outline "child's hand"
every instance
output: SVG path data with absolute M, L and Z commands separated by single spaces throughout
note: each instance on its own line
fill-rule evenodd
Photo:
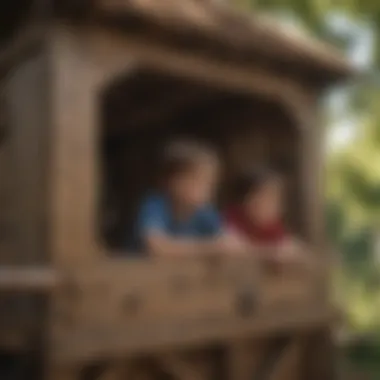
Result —
M 286 263 L 298 261 L 302 255 L 302 253 L 301 246 L 295 241 L 291 239 L 287 239 L 279 248 L 278 255 L 277 253 L 276 258 L 279 262 L 283 262 Z
M 242 256 L 247 255 L 249 250 L 249 246 L 246 241 L 239 236 L 239 235 L 231 233 L 230 233 L 221 238 L 220 245 L 221 251 L 223 254 L 237 256 Z

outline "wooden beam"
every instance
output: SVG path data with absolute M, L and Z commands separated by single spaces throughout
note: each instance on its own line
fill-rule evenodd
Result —
M 65 367 L 50 365 L 47 369 L 45 373 L 44 379 L 49 380 L 79 380 L 81 379 L 81 375 L 80 368 L 78 367 L 65 366 Z
M 253 376 L 258 370 L 268 347 L 267 341 L 264 339 L 256 338 L 256 339 L 249 341 L 248 340 L 234 341 L 228 346 L 228 357 L 227 361 L 228 369 L 228 380 L 252 380 Z
M 7 75 L 10 70 L 21 60 L 23 59 L 36 49 L 41 46 L 46 37 L 46 28 L 39 25 L 35 25 L 31 26 L 26 26 L 0 50 L 0 79 Z
M 316 380 L 335 380 L 339 378 L 338 374 L 339 372 L 339 357 L 340 353 L 330 327 L 326 326 L 326 327 L 314 330 L 310 334 L 305 334 L 302 354 L 301 379 Z
M 270 374 L 265 380 L 303 380 L 298 374 L 300 365 L 299 358 L 300 350 L 299 341 L 296 339 L 288 345 L 275 365 Z
M 34 268 L 28 267 L 24 268 L 12 267 L 0 267 L 0 291 L 25 292 L 32 291 L 48 291 L 52 290 L 60 285 L 61 281 L 60 277 L 57 272 L 49 268 Z
M 54 89 L 49 103 L 52 109 L 51 116 L 51 136 L 55 136 L 51 143 L 50 178 L 51 182 L 50 225 L 51 259 L 55 265 L 76 265 L 80 262 L 94 262 L 97 258 L 98 246 L 96 236 L 98 185 L 99 179 L 98 172 L 99 168 L 97 159 L 98 113 L 97 70 L 91 64 L 88 58 L 77 49 L 75 35 L 67 34 L 53 33 L 50 48 L 50 52 L 53 76 L 51 81 Z
M 191 88 L 186 91 L 182 90 L 178 92 L 174 89 L 168 94 L 158 92 L 158 98 L 148 104 L 142 104 L 137 109 L 134 107 L 128 107 L 128 103 L 118 104 L 114 108 L 110 104 L 109 113 L 109 118 L 106 116 L 107 129 L 109 126 L 111 130 L 121 129 L 126 130 L 136 129 L 136 128 L 154 123 L 158 125 L 164 122 L 178 114 L 182 111 L 191 106 L 193 102 L 200 103 L 205 102 L 208 98 L 208 94 L 203 94 L 197 89 L 191 89 Z M 152 91 L 158 91 L 153 89 L 152 89 Z
M 112 362 L 100 373 L 96 375 L 91 377 L 91 378 L 95 378 L 99 380 L 120 380 L 124 379 L 129 378 L 127 371 L 126 365 L 122 362 L 118 361 L 120 362 Z
M 6 262 L 14 264 L 40 264 L 48 261 L 49 250 L 47 232 L 50 226 L 48 205 L 49 193 L 48 187 L 49 177 L 50 132 L 49 107 L 51 95 L 49 77 L 49 58 L 43 51 L 18 64 L 4 82 L 4 89 L 6 93 L 7 110 L 11 132 L 9 136 L 9 164 L 12 168 L 11 179 L 12 193 L 10 197 L 12 204 L 12 222 L 10 226 L 11 233 L 16 235 L 13 239 L 16 253 Z
M 304 227 L 304 234 L 307 241 L 316 249 L 321 249 L 326 248 L 326 244 L 324 222 L 324 201 L 323 194 L 324 186 L 323 163 L 323 149 L 325 128 L 319 124 L 319 120 L 317 106 L 317 98 L 315 93 L 308 97 L 305 97 L 299 105 L 300 113 L 296 114 L 298 124 L 306 127 L 300 129 L 299 142 L 299 167 L 300 185 L 302 188 L 301 200 L 303 207 L 303 216 L 302 220 Z
M 182 355 L 178 354 L 170 354 L 166 355 L 162 355 L 159 360 L 159 363 L 166 372 L 171 375 L 176 379 L 181 380 L 208 380 L 207 371 L 204 371 L 205 367 L 200 365 L 197 363 L 190 360 Z
M 143 39 L 132 38 L 101 28 L 89 29 L 87 33 L 82 33 L 76 41 L 79 49 L 86 55 L 93 58 L 99 70 L 99 78 L 107 80 L 123 72 L 126 62 L 132 56 L 143 67 L 147 67 L 158 72 L 168 73 L 209 85 L 215 88 L 226 89 L 248 94 L 256 94 L 278 102 L 284 106 L 292 115 L 303 100 L 304 90 L 301 85 L 286 77 L 278 75 L 261 68 L 246 68 L 210 59 L 200 55 L 193 55 L 167 47 L 154 45 Z
M 291 337 L 279 337 L 281 338 L 270 339 L 266 346 L 265 355 L 263 355 L 260 361 L 254 370 L 251 374 L 255 380 L 269 380 L 275 368 L 276 364 L 283 355 L 283 354 L 289 346 L 291 342 Z

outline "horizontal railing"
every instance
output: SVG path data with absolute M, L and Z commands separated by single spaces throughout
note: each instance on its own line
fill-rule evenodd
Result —
M 2 266 L 0 269 L 0 291 L 23 292 L 47 291 L 59 286 L 62 281 L 62 277 L 54 269 L 41 267 L 28 267 L 6 266 Z

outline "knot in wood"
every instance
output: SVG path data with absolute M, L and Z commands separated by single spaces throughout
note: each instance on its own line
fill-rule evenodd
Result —
M 247 288 L 239 291 L 238 292 L 236 296 L 236 306 L 235 304 L 236 311 L 240 316 L 244 317 L 248 317 L 252 316 L 256 309 L 257 305 L 258 302 L 256 293 L 251 289 Z

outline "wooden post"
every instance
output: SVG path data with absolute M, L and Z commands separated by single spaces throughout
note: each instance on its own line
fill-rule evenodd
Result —
M 258 339 L 255 341 L 246 341 L 248 340 L 232 342 L 228 349 L 228 360 L 227 358 L 228 373 L 227 378 L 230 380 L 249 380 L 253 379 L 262 361 L 268 347 L 267 341 L 263 339 Z
M 295 341 L 291 343 L 277 362 L 273 371 L 270 375 L 268 380 L 301 380 L 304 378 L 297 376 L 299 375 L 298 370 L 300 363 L 300 359 L 299 355 L 300 351 L 299 343 L 296 338 Z
M 99 113 L 99 95 L 105 82 L 121 71 L 121 67 L 104 66 L 88 52 L 87 40 L 80 37 L 80 31 L 75 32 L 64 26 L 58 26 L 52 32 L 49 43 L 50 71 L 50 123 L 49 136 L 50 140 L 49 185 L 50 195 L 46 198 L 49 205 L 50 243 L 49 250 L 51 262 L 58 270 L 68 270 L 80 267 L 87 268 L 95 262 L 102 262 L 100 254 L 104 252 L 97 237 L 97 216 L 99 181 Z M 49 317 L 48 347 L 55 347 L 70 326 L 68 320 L 75 307 L 61 293 L 52 299 Z M 49 364 L 46 375 L 48 380 L 56 379 L 54 372 L 66 374 L 54 366 L 54 350 L 47 349 L 46 359 Z
M 305 234 L 309 243 L 320 254 L 327 255 L 326 246 L 324 213 L 325 207 L 323 194 L 324 190 L 323 165 L 322 159 L 323 155 L 324 133 L 325 129 L 323 125 L 319 125 L 317 97 L 313 96 L 303 102 L 297 115 L 300 125 L 300 175 L 302 180 L 303 196 Z M 304 347 L 301 378 L 306 378 L 312 380 L 322 379 L 331 380 L 336 379 L 336 353 L 333 335 L 329 325 L 307 336 L 307 343 Z M 328 300 L 328 268 L 323 265 L 324 272 L 321 277 L 321 296 Z M 320 260 L 328 260 L 328 257 L 321 257 Z M 324 304 L 328 308 L 328 301 Z
M 306 335 L 303 347 L 303 351 L 301 361 L 302 365 L 301 368 L 301 379 L 316 380 L 324 379 L 325 380 L 335 380 L 339 379 L 338 369 L 339 365 L 338 361 L 339 357 L 338 349 L 334 342 L 331 330 L 327 325 L 326 327 L 312 332 Z
M 9 194 L 12 210 L 12 220 L 8 220 L 13 223 L 13 240 L 17 242 L 14 257 L 10 258 L 8 264 L 36 264 L 46 262 L 47 258 L 47 232 L 48 226 L 47 211 L 48 145 L 48 99 L 49 95 L 47 63 L 47 57 L 43 52 L 17 66 L 9 78 L 6 85 L 7 93 L 7 101 L 10 152 L 11 157 L 8 164 L 12 165 L 9 174 L 12 188 Z
M 2 264 L 26 266 L 47 264 L 48 256 L 48 207 L 46 201 L 48 197 L 48 167 L 49 163 L 48 104 L 49 92 L 47 56 L 42 49 L 22 60 L 8 72 L 8 77 L 4 79 L 5 108 L 7 113 L 6 122 L 8 129 L 6 139 L 6 169 L 2 174 L 8 176 L 5 182 L 1 181 L 1 186 L 5 192 L 0 204 L 2 216 L 2 232 L 5 239 L 4 249 L 11 249 L 7 252 L 1 252 Z M 16 298 L 13 294 L 6 292 L 1 294 L 4 303 L 1 307 L 3 331 L 9 330 L 7 333 L 27 349 L 31 349 L 30 342 L 39 342 L 42 336 L 41 332 L 44 327 L 44 308 L 39 297 L 32 293 L 18 294 Z M 45 287 L 39 279 L 35 278 L 27 285 L 28 280 L 17 275 L 11 279 L 11 273 L 2 272 L 2 291 L 11 287 L 25 290 L 30 285 L 37 288 Z
M 49 250 L 52 264 L 61 270 L 74 268 L 84 264 L 90 264 L 97 260 L 96 231 L 96 206 L 98 185 L 96 152 L 97 148 L 97 103 L 96 82 L 91 67 L 82 53 L 74 34 L 64 28 L 53 30 L 49 43 L 51 100 L 50 125 L 50 187 L 49 201 L 50 241 Z M 73 370 L 62 368 L 56 363 L 54 355 L 55 342 L 65 335 L 65 329 L 69 328 L 68 313 L 75 312 L 69 308 L 74 308 L 60 293 L 51 299 L 49 319 L 48 343 L 46 353 L 47 370 L 45 374 L 47 380 L 55 380 L 60 377 L 64 380 L 73 380 L 80 375 L 80 367 Z
M 300 134 L 299 145 L 300 174 L 302 190 L 302 200 L 303 216 L 302 221 L 305 228 L 305 236 L 308 241 L 313 247 L 321 249 L 325 245 L 324 228 L 324 211 L 325 207 L 323 195 L 324 188 L 323 177 L 323 168 L 322 161 L 324 136 L 324 127 L 318 124 L 318 117 L 316 101 L 316 96 L 309 98 L 305 98 L 304 102 L 300 105 L 296 116 L 298 121 Z
M 95 246 L 97 189 L 98 187 L 96 150 L 98 145 L 97 136 L 97 101 L 96 84 L 91 67 L 81 52 L 81 46 L 76 43 L 75 35 L 58 29 L 53 36 L 51 53 L 52 61 L 52 93 L 51 172 L 51 244 L 52 262 L 58 265 L 76 265 L 80 263 L 94 261 L 96 252 Z

